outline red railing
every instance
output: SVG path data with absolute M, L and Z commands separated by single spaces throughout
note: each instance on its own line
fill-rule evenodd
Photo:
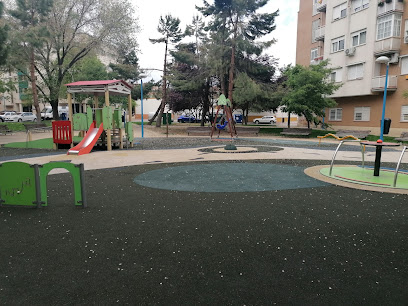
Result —
M 53 121 L 52 123 L 53 137 L 53 142 L 57 144 L 70 144 L 72 143 L 71 122 L 72 121 Z

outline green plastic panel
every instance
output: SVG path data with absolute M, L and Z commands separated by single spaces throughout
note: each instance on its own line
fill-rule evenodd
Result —
M 88 130 L 87 117 L 87 115 L 83 113 L 77 113 L 73 115 L 73 122 L 74 130 Z
M 121 108 L 117 108 L 119 109 L 115 109 L 113 114 L 113 118 L 115 125 L 116 128 L 123 128 L 122 116 L 122 112 Z
M 22 162 L 6 162 L 0 165 L 0 198 L 3 205 L 15 205 L 30 206 L 37 207 L 36 177 L 35 168 L 29 164 Z
M 108 106 L 104 106 L 102 110 L 102 117 L 103 127 L 105 130 L 114 128 L 113 127 L 113 115 L 112 108 Z M 99 128 L 99 125 L 98 126 Z
M 98 128 L 103 121 L 102 110 L 103 109 L 96 109 L 95 112 L 95 117 L 96 125 Z
M 127 122 L 126 125 L 125 129 L 126 135 L 128 142 L 133 142 L 134 138 L 133 127 L 133 123 L 129 122 Z
M 74 191 L 75 205 L 79 206 L 83 206 L 83 195 L 82 193 L 81 182 L 80 165 L 77 165 L 65 162 L 51 162 L 41 166 L 39 169 L 41 192 L 41 201 L 44 207 L 48 205 L 47 196 L 47 176 L 51 170 L 58 168 L 66 169 L 72 175 L 74 187 Z
M 87 129 L 89 130 L 91 123 L 92 125 L 93 119 L 93 115 L 92 108 L 89 106 L 87 106 L 87 114 L 86 112 L 87 120 Z

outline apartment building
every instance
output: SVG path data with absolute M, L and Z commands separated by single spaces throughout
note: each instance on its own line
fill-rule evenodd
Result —
M 392 119 L 390 135 L 395 136 L 408 129 L 408 99 L 404 99 L 403 93 L 408 91 L 408 4 L 406 0 L 300 0 L 298 17 L 296 63 L 306 66 L 316 64 L 325 59 L 330 59 L 330 66 L 335 69 L 331 75 L 331 81 L 344 84 L 331 97 L 337 101 L 337 106 L 326 110 L 325 121 L 337 129 L 370 129 L 373 134 L 380 134 L 380 124 L 382 113 L 385 79 L 387 64 L 375 62 L 381 55 L 389 58 L 388 66 L 389 68 L 385 117 Z

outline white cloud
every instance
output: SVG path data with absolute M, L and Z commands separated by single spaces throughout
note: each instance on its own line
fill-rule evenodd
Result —
M 199 14 L 194 5 L 203 6 L 203 0 L 176 0 L 172 1 L 166 0 L 132 0 L 137 9 L 135 13 L 139 20 L 141 31 L 137 36 L 141 53 L 139 55 L 141 68 L 147 68 L 162 69 L 164 57 L 164 44 L 154 44 L 150 43 L 149 38 L 157 38 L 161 36 L 157 31 L 158 22 L 161 15 L 171 14 L 174 17 L 178 17 L 181 21 L 181 29 L 184 30 L 186 25 L 190 23 L 194 15 Z M 299 5 L 299 0 L 274 1 L 270 0 L 268 4 L 262 9 L 262 12 L 273 12 L 278 9 L 280 13 L 276 20 L 276 29 L 267 39 L 275 38 L 278 42 L 265 52 L 279 59 L 279 65 L 282 66 L 295 62 L 297 13 Z M 159 79 L 162 73 L 159 71 L 150 71 L 148 79 L 152 78 Z

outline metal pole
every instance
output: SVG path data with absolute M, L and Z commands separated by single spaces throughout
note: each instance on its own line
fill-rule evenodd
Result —
M 407 148 L 407 146 L 404 146 L 399 159 L 397 166 L 395 170 L 393 183 L 393 187 L 396 187 L 397 178 L 401 162 L 404 154 Z
M 388 78 L 389 64 L 387 61 L 386 69 L 385 86 L 384 90 L 383 103 L 382 113 L 381 126 L 380 139 L 383 140 L 384 124 L 385 109 L 386 105 L 386 101 L 388 82 Z
M 143 108 L 143 82 L 141 79 L 141 136 L 143 139 L 144 135 L 144 124 L 143 115 L 144 117 Z
M 335 151 L 332 157 L 332 159 L 329 172 L 329 176 L 332 176 L 332 170 L 334 163 L 337 153 L 339 150 L 341 146 L 344 142 L 345 141 L 340 141 L 340 142 Z

